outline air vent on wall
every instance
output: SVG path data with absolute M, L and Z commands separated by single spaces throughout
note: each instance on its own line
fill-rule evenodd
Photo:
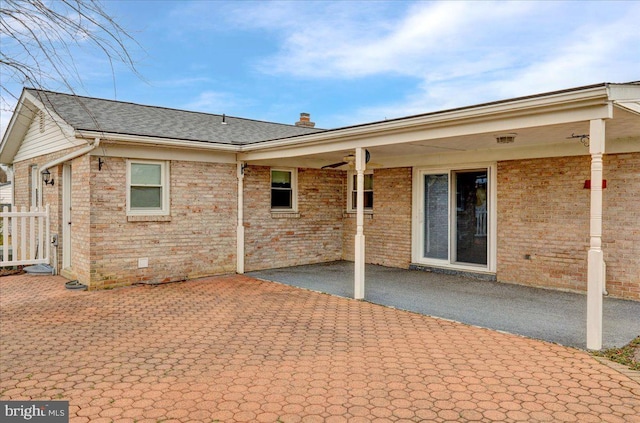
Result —
M 509 134 L 503 134 L 497 135 L 495 136 L 497 144 L 509 144 L 514 142 L 515 140 L 516 133 L 507 133 Z

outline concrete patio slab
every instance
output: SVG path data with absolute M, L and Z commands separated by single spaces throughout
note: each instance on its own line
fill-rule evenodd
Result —
M 584 351 L 363 302 L 313 292 L 243 276 L 227 276 L 154 286 L 139 286 L 94 292 L 65 290 L 62 277 L 20 275 L 0 278 L 0 399 L 5 400 L 69 400 L 71 423 L 135 422 L 139 423 L 176 422 L 430 422 L 469 421 L 640 422 L 640 382 L 602 363 Z
M 456 321 L 580 348 L 586 348 L 586 295 L 567 292 L 486 281 L 460 276 L 368 265 L 366 265 L 365 300 L 375 303 Z M 246 273 L 250 276 L 349 298 L 353 298 L 353 262 L 335 262 Z M 604 303 L 603 338 L 603 348 L 625 345 L 640 334 L 640 302 L 605 297 Z

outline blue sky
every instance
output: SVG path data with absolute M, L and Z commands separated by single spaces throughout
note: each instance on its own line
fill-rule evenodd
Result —
M 104 59 L 80 49 L 75 58 L 84 83 L 76 88 L 77 94 L 287 123 L 296 122 L 300 112 L 308 112 L 319 127 L 330 128 L 438 110 L 602 82 L 627 82 L 640 79 L 640 1 L 501 2 L 319 1 L 261 2 L 247 1 L 103 1 L 104 6 L 137 40 L 140 46 L 129 45 L 142 79 L 123 66 L 116 66 L 114 79 Z M 3 130 L 8 116 L 3 113 Z

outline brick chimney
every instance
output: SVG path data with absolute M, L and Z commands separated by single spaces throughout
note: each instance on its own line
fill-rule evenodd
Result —
M 311 114 L 302 112 L 301 114 L 300 112 L 300 117 L 299 121 L 295 123 L 295 125 L 301 127 L 314 128 L 315 126 L 315 122 L 311 122 L 310 119 L 310 115 Z

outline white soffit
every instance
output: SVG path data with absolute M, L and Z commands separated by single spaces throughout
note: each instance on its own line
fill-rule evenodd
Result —
M 372 146 L 364 145 L 371 152 L 371 162 L 376 164 L 373 168 L 386 167 L 411 166 L 417 163 L 429 163 L 434 160 L 454 160 L 481 157 L 485 160 L 504 160 L 525 158 L 588 154 L 588 150 L 580 141 L 579 135 L 589 135 L 589 121 L 585 121 L 524 128 L 511 128 L 508 132 L 516 134 L 514 144 L 498 144 L 495 137 L 502 132 L 486 132 L 452 137 L 418 140 L 401 143 Z M 640 116 L 626 109 L 615 107 L 613 111 L 613 118 L 606 121 L 606 135 L 607 151 L 614 152 L 640 151 Z M 272 157 L 250 162 L 255 164 L 268 165 L 294 165 L 317 168 L 333 163 L 341 162 L 344 156 L 354 151 L 352 147 L 347 146 L 339 150 L 310 152 L 293 157 Z M 337 170 L 345 170 L 349 168 L 343 166 Z
M 619 102 L 615 103 L 616 107 L 630 111 L 636 113 L 640 115 L 640 102 Z
M 484 105 L 357 126 L 344 128 L 288 139 L 276 140 L 243 147 L 238 157 L 242 160 L 262 160 L 276 158 L 300 156 L 360 147 L 365 148 L 388 145 L 396 146 L 401 144 L 468 136 L 486 133 L 515 132 L 517 128 L 533 128 L 588 121 L 592 119 L 608 119 L 612 117 L 612 107 L 607 95 L 605 85 L 586 89 Z

